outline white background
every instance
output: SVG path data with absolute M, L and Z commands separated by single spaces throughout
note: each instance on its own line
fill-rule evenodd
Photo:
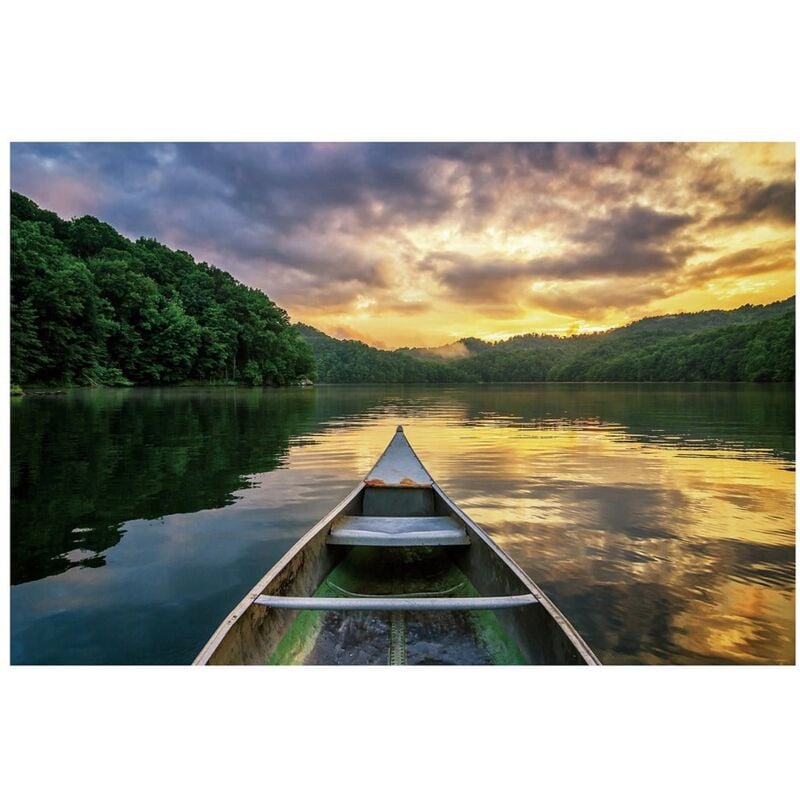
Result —
M 1 135 L 5 141 L 90 140 L 798 140 L 797 21 L 787 2 L 568 3 L 458 2 L 235 2 L 39 2 L 4 6 L 3 17 Z M 120 797 L 405 798 L 604 797 L 691 798 L 786 797 L 796 790 L 798 675 L 797 668 L 609 668 L 581 670 L 550 668 L 372 669 L 6 668 L 2 670 L 0 778 L 10 797 Z M 8 309 L 8 192 L 2 194 L 3 308 Z M 4 403 L 2 484 L 8 488 L 8 403 Z M 4 491 L 2 558 L 8 576 L 8 505 Z M 2 612 L 2 660 L 8 665 L 8 607 Z M 3 382 L 8 384 L 8 331 L 3 323 Z M 8 156 L 2 162 L 3 184 L 8 187 Z

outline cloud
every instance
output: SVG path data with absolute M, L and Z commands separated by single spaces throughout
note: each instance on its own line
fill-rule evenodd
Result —
M 767 183 L 752 181 L 745 184 L 727 199 L 726 205 L 730 210 L 715 217 L 710 221 L 710 225 L 731 227 L 752 224 L 756 222 L 769 222 L 777 224 L 795 226 L 795 181 L 784 180 Z
M 534 260 L 529 262 L 513 262 L 500 259 L 477 262 L 456 254 L 439 253 L 429 259 L 429 266 L 446 286 L 448 294 L 455 297 L 462 303 L 488 311 L 501 319 L 507 319 L 534 309 L 543 309 L 562 316 L 595 320 L 605 317 L 606 311 L 633 308 L 665 296 L 664 281 L 652 280 L 649 273 L 673 269 L 675 262 L 661 255 L 649 261 L 650 269 L 642 269 L 639 261 L 628 262 L 610 254 L 599 254 L 576 258 Z M 632 263 L 637 269 L 629 269 Z
M 662 242 L 694 221 L 692 214 L 665 212 L 639 205 L 634 205 L 626 208 L 616 209 L 609 215 L 591 219 L 575 239 L 584 243 L 604 242 L 608 248 L 629 249 L 633 246 L 654 244 Z
M 719 278 L 744 277 L 769 274 L 778 270 L 794 270 L 794 242 L 785 242 L 777 245 L 768 245 L 742 249 L 718 258 L 703 262 L 691 268 L 687 276 L 691 283 L 707 282 Z
M 543 287 L 534 293 L 533 304 L 537 307 L 561 316 L 594 321 L 603 321 L 610 312 L 633 309 L 645 306 L 654 300 L 665 297 L 667 293 L 665 285 L 651 281 L 628 281 L 621 285 L 617 280 L 603 280 L 570 285 L 565 287 L 557 285 Z
M 423 267 L 433 272 L 445 287 L 462 301 L 497 304 L 505 301 L 509 310 L 527 304 L 534 292 L 532 284 L 537 281 L 583 281 L 594 278 L 638 278 L 671 272 L 683 266 L 687 258 L 699 249 L 690 239 L 677 239 L 675 235 L 695 221 L 691 215 L 662 212 L 637 205 L 616 210 L 606 216 L 590 218 L 581 229 L 570 237 L 579 248 L 573 246 L 560 255 L 529 259 L 511 259 L 501 254 L 481 260 L 456 252 L 432 252 L 423 262 Z M 575 292 L 551 293 L 551 297 L 572 297 L 576 299 L 576 309 L 587 308 L 585 303 L 578 302 Z

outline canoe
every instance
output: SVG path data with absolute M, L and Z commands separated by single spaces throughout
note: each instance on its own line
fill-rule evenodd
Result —
M 228 615 L 195 659 L 195 665 L 236 664 L 600 664 L 586 643 L 546 595 L 504 551 L 444 493 L 415 454 L 400 426 L 372 470 L 337 506 L 301 538 Z

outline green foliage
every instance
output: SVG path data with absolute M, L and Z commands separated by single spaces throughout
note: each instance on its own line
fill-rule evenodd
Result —
M 133 385 L 132 381 L 126 378 L 118 368 L 114 367 L 96 365 L 87 370 L 84 376 L 85 380 L 89 385 L 96 386 L 124 387 Z
M 132 242 L 90 215 L 68 222 L 12 191 L 11 202 L 11 380 L 15 383 L 106 385 L 161 384 L 189 380 L 216 381 L 244 380 L 250 383 L 284 385 L 315 376 L 312 350 L 290 325 L 286 313 L 261 292 L 242 285 L 229 274 L 148 238 Z
M 295 327 L 312 348 L 316 363 L 318 379 L 324 383 L 427 383 L 464 382 L 470 378 L 461 371 L 448 364 L 415 358 L 403 352 L 390 352 L 371 347 L 359 341 L 334 339 L 309 326 L 298 323 Z
M 339 341 L 303 324 L 295 326 L 315 351 L 320 381 L 332 383 L 415 382 L 663 381 L 763 381 L 788 382 L 794 380 L 794 297 L 768 306 L 746 306 L 731 312 L 714 311 L 647 319 L 610 332 L 564 338 L 534 334 L 520 336 L 495 344 L 463 339 L 466 358 L 445 361 L 435 354 L 449 348 L 411 349 L 385 352 L 354 341 Z
M 633 328 L 624 336 L 607 334 L 555 363 L 546 376 L 548 380 L 593 381 L 766 381 L 789 382 L 794 380 L 794 312 L 755 322 L 715 327 L 688 334 L 662 333 L 655 337 Z
M 250 359 L 247 363 L 242 373 L 243 380 L 253 386 L 255 386 L 263 384 L 263 376 L 257 362 Z

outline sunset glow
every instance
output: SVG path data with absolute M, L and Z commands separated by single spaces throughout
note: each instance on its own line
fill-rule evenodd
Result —
M 620 144 L 18 144 L 12 146 L 12 188 L 67 218 L 90 213 L 131 237 L 150 236 L 228 271 L 245 283 L 262 289 L 293 317 L 339 338 L 357 338 L 382 347 L 442 345 L 470 335 L 492 341 L 527 332 L 570 334 L 603 330 L 647 316 L 773 302 L 795 293 L 795 149 L 792 143 Z

